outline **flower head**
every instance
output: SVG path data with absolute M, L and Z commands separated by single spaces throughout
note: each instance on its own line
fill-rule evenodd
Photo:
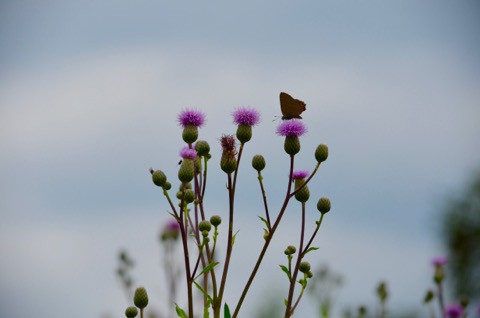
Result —
M 445 310 L 446 315 L 450 318 L 457 318 L 462 316 L 463 314 L 463 308 L 460 306 L 456 304 L 454 304 L 447 306 L 447 308 Z
M 200 127 L 204 125 L 205 117 L 204 113 L 198 110 L 194 109 L 184 109 L 178 116 L 178 120 L 180 125 L 185 128 L 187 126 L 191 125 L 196 127 Z
M 310 173 L 306 170 L 298 170 L 293 172 L 292 177 L 294 179 L 302 179 L 306 178 L 309 174 Z
M 178 221 L 174 220 L 170 220 L 165 224 L 164 229 L 165 231 L 172 232 L 178 232 L 180 228 Z
M 436 267 L 438 267 L 443 266 L 447 264 L 448 260 L 446 257 L 442 256 L 437 256 L 439 257 L 436 257 L 431 260 L 431 264 Z
M 184 159 L 194 159 L 197 157 L 197 153 L 195 149 L 191 149 L 188 147 L 183 147 L 181 151 L 180 152 L 180 156 Z
M 233 135 L 223 135 L 220 139 L 221 147 L 222 145 L 222 150 L 225 152 L 231 152 L 235 153 L 236 140 L 235 139 Z
M 307 130 L 305 126 L 302 121 L 293 119 L 294 120 L 286 120 L 281 123 L 277 128 L 277 134 L 281 136 L 290 137 L 297 137 L 301 136 L 306 133 Z
M 254 126 L 258 123 L 260 119 L 260 115 L 258 111 L 253 108 L 249 107 L 240 107 L 233 112 L 233 120 L 236 125 L 243 125 Z

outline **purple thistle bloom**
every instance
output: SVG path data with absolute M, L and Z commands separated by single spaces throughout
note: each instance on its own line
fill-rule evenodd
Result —
M 233 120 L 236 125 L 243 125 L 254 126 L 258 123 L 260 119 L 260 115 L 258 111 L 253 108 L 249 107 L 240 107 L 233 112 Z
M 220 137 L 220 141 L 222 148 L 222 150 L 228 152 L 235 152 L 236 142 L 236 141 L 233 135 L 222 135 L 221 139 Z
M 286 120 L 281 123 L 277 128 L 277 129 L 276 133 L 281 136 L 290 137 L 297 137 L 301 136 L 306 133 L 307 130 L 305 126 L 302 121 L 293 119 L 291 120 Z
M 457 318 L 462 316 L 463 314 L 463 309 L 461 306 L 454 304 L 447 306 L 447 308 L 445 310 L 446 315 L 450 318 Z
M 446 257 L 442 256 L 438 256 L 438 257 L 433 258 L 431 262 L 433 266 L 438 267 L 443 266 L 447 264 L 448 260 Z
M 175 233 L 179 231 L 180 227 L 178 221 L 174 220 L 170 220 L 165 224 L 164 229 L 164 231 L 170 233 Z
M 306 170 L 298 170 L 293 172 L 292 177 L 294 179 L 302 179 L 306 178 L 309 174 L 310 173 Z
M 185 128 L 186 126 L 191 125 L 198 127 L 204 126 L 203 125 L 205 120 L 205 116 L 204 113 L 198 110 L 194 109 L 184 109 L 178 116 L 178 120 L 180 125 Z
M 180 152 L 180 156 L 184 159 L 194 159 L 197 157 L 197 153 L 195 149 L 191 149 L 187 147 L 184 147 Z

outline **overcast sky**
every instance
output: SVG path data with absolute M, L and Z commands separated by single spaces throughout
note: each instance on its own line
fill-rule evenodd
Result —
M 384 278 L 390 283 L 392 308 L 417 307 L 430 283 L 430 258 L 443 253 L 438 241 L 437 222 L 445 198 L 460 190 L 480 165 L 480 3 L 476 1 L 243 1 L 239 3 L 194 3 L 111 1 L 1 1 L 0 10 L 0 217 L 0 306 L 5 317 L 79 317 L 121 316 L 127 303 L 114 273 L 117 251 L 125 246 L 137 263 L 133 276 L 152 293 L 152 307 L 163 308 L 165 292 L 162 288 L 161 258 L 156 238 L 161 224 L 168 219 L 166 201 L 150 179 L 148 167 L 164 170 L 175 181 L 182 139 L 176 115 L 188 106 L 204 110 L 208 120 L 199 137 L 211 142 L 213 159 L 206 204 L 211 214 L 226 215 L 225 176 L 216 169 L 220 152 L 218 137 L 236 131 L 230 116 L 235 107 L 252 106 L 259 110 L 263 119 L 246 148 L 239 178 L 236 219 L 239 229 L 226 301 L 234 304 L 261 247 L 263 233 L 257 216 L 263 211 L 255 173 L 248 164 L 252 156 L 261 152 L 267 160 L 265 181 L 273 212 L 280 207 L 288 176 L 288 158 L 283 151 L 283 138 L 274 135 L 280 113 L 278 94 L 283 90 L 308 103 L 303 119 L 308 128 L 297 163 L 298 169 L 314 169 L 313 151 L 320 142 L 329 145 L 330 156 L 310 186 L 309 225 L 314 228 L 316 199 L 327 195 L 334 205 L 316 242 L 322 249 L 309 255 L 311 264 L 326 263 L 347 278 L 338 302 L 345 305 L 374 304 L 373 287 Z M 279 266 L 286 245 L 298 242 L 299 205 L 291 204 L 245 306 L 245 317 L 259 305 L 259 298 L 271 285 L 278 289 L 280 304 L 288 290 Z M 298 316 L 313 316 L 312 303 L 305 299 Z

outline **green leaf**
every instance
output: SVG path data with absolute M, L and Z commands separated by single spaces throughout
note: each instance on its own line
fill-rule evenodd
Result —
M 288 303 L 287 299 L 284 299 L 284 304 L 287 308 Z
M 216 266 L 220 263 L 218 262 L 213 262 L 209 264 L 203 268 L 203 270 L 193 279 L 196 279 L 202 275 L 209 272 L 210 271 Z
M 304 255 L 305 255 L 311 251 L 320 249 L 317 247 L 310 247 L 310 248 L 306 250 L 303 254 Z
M 236 235 L 238 234 L 239 230 L 237 230 L 237 232 L 233 235 L 232 240 L 232 248 L 235 242 Z
M 178 306 L 179 305 L 175 303 L 176 307 L 176 312 L 178 316 L 178 317 L 183 318 L 187 318 L 187 316 L 184 310 L 183 310 Z
M 229 308 L 227 304 L 225 302 L 224 309 L 224 318 L 231 318 L 231 316 Z
M 268 221 L 264 218 L 260 216 L 257 216 L 266 224 L 267 228 L 270 228 L 270 225 Z
M 213 300 L 211 296 L 196 282 L 194 280 L 193 282 L 196 286 L 205 296 L 206 298 L 207 296 L 208 301 L 213 302 Z
M 291 276 L 290 272 L 287 267 L 283 265 L 278 265 L 281 267 L 282 271 L 284 271 L 287 275 L 288 279 L 291 280 Z

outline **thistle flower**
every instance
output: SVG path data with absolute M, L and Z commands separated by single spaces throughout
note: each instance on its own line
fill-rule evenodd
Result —
M 436 267 L 441 267 L 447 264 L 448 260 L 446 257 L 442 256 L 437 256 L 439 257 L 435 257 L 431 260 L 431 264 Z
M 306 178 L 309 174 L 310 173 L 306 170 L 298 170 L 293 172 L 292 177 L 294 180 L 298 179 L 302 179 Z
M 295 182 L 295 190 L 300 189 L 298 188 L 302 187 L 295 195 L 295 197 L 298 201 L 303 203 L 309 200 L 310 193 L 307 185 L 303 186 L 305 182 L 305 178 L 310 174 L 307 170 L 299 170 L 292 173 L 292 177 Z
M 260 115 L 258 111 L 253 108 L 249 107 L 240 107 L 233 112 L 233 120 L 236 125 L 241 125 L 254 126 L 258 123 L 260 119 Z
M 191 149 L 188 147 L 184 147 L 180 152 L 180 156 L 184 159 L 192 159 L 192 160 L 196 158 L 197 157 L 197 153 L 195 149 Z
M 307 131 L 306 127 L 305 126 L 302 121 L 293 119 L 292 120 L 288 120 L 284 121 L 277 127 L 277 131 L 276 131 L 278 135 L 288 137 L 299 137 L 306 133 Z
M 193 109 L 186 109 L 179 114 L 178 119 L 179 124 L 184 128 L 182 135 L 183 140 L 190 145 L 198 139 L 198 128 L 204 124 L 205 119 L 205 115 L 201 112 L 197 110 Z
M 236 144 L 235 138 L 231 135 L 223 135 L 220 140 L 222 148 L 222 155 L 220 163 L 221 169 L 226 173 L 231 173 L 236 170 L 237 165 L 237 161 L 235 157 L 236 153 L 237 153 L 235 148 Z
M 169 220 L 164 226 L 163 228 L 160 236 L 161 240 L 174 239 L 178 238 L 179 233 L 180 229 L 180 226 L 177 220 Z
M 445 314 L 446 314 L 448 318 L 457 318 L 462 316 L 463 314 L 463 308 L 460 306 L 456 304 L 452 304 L 448 306 L 447 307 L 445 310 Z
M 178 116 L 178 121 L 180 125 L 184 128 L 188 126 L 202 127 L 205 121 L 205 114 L 202 112 L 198 110 L 194 109 L 185 109 L 185 110 L 181 112 Z
M 284 149 L 287 154 L 293 156 L 299 152 L 301 148 L 299 139 L 298 137 L 302 136 L 307 130 L 303 123 L 299 120 L 287 120 L 282 122 L 277 128 L 277 134 L 285 137 Z

